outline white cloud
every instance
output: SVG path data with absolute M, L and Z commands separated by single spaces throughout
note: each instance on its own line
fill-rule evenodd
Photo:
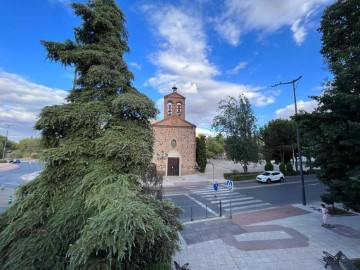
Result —
M 318 10 L 320 6 L 330 3 L 333 0 L 270 0 L 240 0 L 225 0 L 224 10 L 220 16 L 214 20 L 215 28 L 221 37 L 230 44 L 235 46 L 239 44 L 241 35 L 247 32 L 255 30 L 266 34 L 276 31 L 285 26 L 291 28 L 295 42 L 299 45 L 303 42 L 306 36 L 308 27 L 311 20 L 311 16 Z
M 244 69 L 247 65 L 249 63 L 245 62 L 239 62 L 239 64 L 235 67 L 232 69 L 227 71 L 228 74 L 234 75 L 238 74 L 240 70 Z
M 64 98 L 67 96 L 67 92 L 62 90 L 49 88 L 45 86 L 36 84 L 25 79 L 18 75 L 10 73 L 0 70 L 0 121 L 2 125 L 0 127 L 0 134 L 5 136 L 6 130 L 6 125 L 11 125 L 9 129 L 9 138 L 16 141 L 20 140 L 27 137 L 39 135 L 32 130 L 37 117 L 43 107 L 56 104 L 60 104 L 65 102 Z
M 141 64 L 139 64 L 135 62 L 130 62 L 129 65 L 139 70 L 141 70 Z
M 202 17 L 188 7 L 184 10 L 180 7 L 175 8 L 170 5 L 160 7 L 148 5 L 143 7 L 143 11 L 148 19 L 159 44 L 158 50 L 150 56 L 151 62 L 157 67 L 157 71 L 156 75 L 150 78 L 147 83 L 162 94 L 168 94 L 171 90 L 172 86 L 176 85 L 179 93 L 186 97 L 186 119 L 195 124 L 200 128 L 208 129 L 217 110 L 219 101 L 227 96 L 237 96 L 240 94 L 245 94 L 253 105 L 258 106 L 264 106 L 275 101 L 272 92 L 264 94 L 260 91 L 263 87 L 233 83 L 224 81 L 217 79 L 221 72 L 217 66 L 209 60 L 208 55 L 211 51 L 207 43 L 207 39 L 205 34 Z M 246 62 L 240 62 L 238 66 L 233 69 L 233 72 L 237 72 L 246 66 Z M 160 102 L 160 111 L 163 105 Z
M 274 119 L 288 119 L 295 114 L 295 111 L 294 104 L 290 104 L 292 105 L 289 105 L 284 108 L 280 109 L 276 111 Z M 303 101 L 301 100 L 297 102 L 297 108 L 299 113 L 301 109 L 302 110 L 308 112 L 312 112 L 318 105 L 318 104 L 315 100 L 307 101 Z

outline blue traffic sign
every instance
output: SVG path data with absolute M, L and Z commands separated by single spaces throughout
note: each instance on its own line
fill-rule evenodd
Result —
M 229 190 L 233 190 L 233 181 L 229 180 L 227 180 L 226 185 Z

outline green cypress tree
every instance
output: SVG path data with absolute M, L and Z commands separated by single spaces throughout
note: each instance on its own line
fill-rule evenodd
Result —
M 153 174 L 148 170 L 152 156 L 153 135 L 148 121 L 158 113 L 152 101 L 131 86 L 133 76 L 123 58 L 123 54 L 129 51 L 124 15 L 113 0 L 91 0 L 86 4 L 72 3 L 75 14 L 82 18 L 82 25 L 75 29 L 75 41 L 67 40 L 63 43 L 42 41 L 47 51 L 49 59 L 60 63 L 65 66 L 73 66 L 76 70 L 76 77 L 74 87 L 68 95 L 66 104 L 43 108 L 35 127 L 42 132 L 42 140 L 45 150 L 43 157 L 45 169 L 37 178 L 17 191 L 17 202 L 0 215 L 0 261 L 1 269 L 152 269 L 158 263 L 169 262 L 178 246 L 178 230 L 182 227 L 177 219 L 180 212 L 171 202 L 159 199 L 151 194 L 148 184 L 143 178 Z
M 199 171 L 203 173 L 205 172 L 207 163 L 206 148 L 206 136 L 199 134 L 199 135 L 196 139 L 196 161 L 199 167 Z

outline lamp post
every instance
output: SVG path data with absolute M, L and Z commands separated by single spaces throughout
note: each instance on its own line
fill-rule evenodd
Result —
M 305 189 L 303 172 L 302 161 L 301 143 L 300 134 L 300 130 L 298 121 L 296 121 L 296 126 L 297 142 L 298 154 L 300 170 L 301 185 L 302 191 L 302 201 L 303 205 L 306 205 L 306 200 Z M 296 94 L 295 89 L 296 91 L 295 83 L 299 81 L 302 77 L 303 76 L 298 77 L 298 78 L 288 82 L 283 83 L 281 82 L 272 86 L 273 87 L 280 86 L 278 85 L 292 84 L 293 88 L 294 101 L 295 111 L 295 118 L 297 115 L 297 107 Z
M 6 149 L 7 142 L 8 132 L 9 126 L 12 126 L 8 124 L 7 125 L 7 129 L 5 138 L 3 152 L 2 159 L 5 159 Z

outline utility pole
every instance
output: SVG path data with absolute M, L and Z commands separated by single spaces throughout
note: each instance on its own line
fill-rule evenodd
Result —
M 300 174 L 302 191 L 302 201 L 303 205 L 306 205 L 306 199 L 305 190 L 304 179 L 302 161 L 301 143 L 300 134 L 300 129 L 298 121 L 296 119 L 296 124 L 297 142 L 298 154 L 300 170 Z M 303 76 L 298 77 L 298 78 L 288 82 L 283 83 L 281 82 L 274 85 L 272 85 L 272 87 L 276 87 L 276 86 L 288 84 L 292 84 L 293 88 L 294 101 L 295 109 L 295 118 L 297 115 L 297 107 L 296 94 L 295 89 L 296 91 L 295 83 L 299 81 L 302 77 Z
M 7 125 L 7 129 L 5 138 L 3 152 L 2 159 L 5 159 L 6 149 L 7 142 L 8 132 L 9 126 L 12 126 L 8 124 Z

